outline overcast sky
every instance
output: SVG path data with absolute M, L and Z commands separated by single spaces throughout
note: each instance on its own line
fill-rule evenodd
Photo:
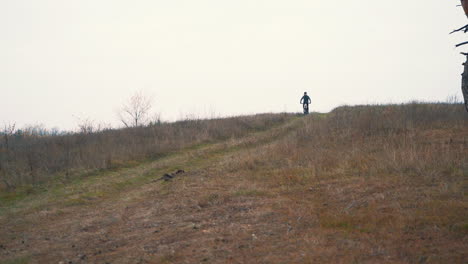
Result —
M 410 100 L 443 101 L 450 95 L 458 95 L 461 99 L 460 84 L 463 56 L 459 55 L 463 48 L 455 49 L 454 45 L 465 40 L 464 34 L 447 35 L 450 31 L 468 22 L 457 1 L 429 0 L 397 0 L 387 1 L 365 0 L 336 1 L 324 0 L 157 0 L 120 1 L 115 0 L 0 0 L 0 122 L 16 122 L 20 125 L 42 123 L 49 127 L 72 129 L 77 126 L 77 118 L 90 118 L 100 122 L 118 124 L 115 111 L 134 91 L 141 90 L 153 95 L 155 108 L 165 120 L 174 120 L 191 113 L 202 116 L 247 114 L 267 112 L 302 111 L 298 101 L 305 90 L 312 96 L 311 110 L 325 112 L 343 104 L 406 102 Z

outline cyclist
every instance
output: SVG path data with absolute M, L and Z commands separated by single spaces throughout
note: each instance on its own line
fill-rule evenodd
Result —
M 304 114 L 308 114 L 309 112 L 309 104 L 311 104 L 311 100 L 309 96 L 308 97 L 307 92 L 304 92 L 304 96 L 301 98 L 300 103 L 303 104 Z

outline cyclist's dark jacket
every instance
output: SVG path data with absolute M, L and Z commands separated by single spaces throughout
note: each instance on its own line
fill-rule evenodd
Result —
M 310 104 L 311 102 L 311 100 L 309 96 L 308 95 L 304 95 L 301 99 L 300 103 L 303 104 Z

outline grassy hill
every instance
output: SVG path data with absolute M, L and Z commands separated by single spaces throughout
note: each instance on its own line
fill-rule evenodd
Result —
M 468 220 L 466 194 L 468 170 L 468 118 L 461 105 L 441 104 L 409 104 L 404 105 L 341 107 L 327 114 L 314 114 L 304 117 L 289 115 L 224 120 L 221 126 L 208 126 L 211 130 L 193 126 L 184 134 L 184 127 L 174 128 L 173 133 L 194 137 L 184 144 L 153 155 L 150 147 L 141 152 L 135 143 L 132 153 L 149 153 L 121 158 L 124 164 L 130 162 L 132 166 L 75 166 L 73 174 L 66 175 L 66 170 L 57 170 L 53 180 L 2 192 L 0 196 L 0 262 L 5 263 L 462 263 L 468 262 Z M 185 170 L 168 181 L 159 180 L 165 173 Z M 210 136 L 199 137 L 203 131 L 212 131 Z M 236 134 L 226 132 L 241 127 Z M 147 142 L 155 142 L 147 132 Z M 221 136 L 213 131 L 226 131 Z M 81 136 L 87 139 L 97 135 Z

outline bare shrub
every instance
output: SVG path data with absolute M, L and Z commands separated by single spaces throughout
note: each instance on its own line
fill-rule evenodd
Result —
M 125 102 L 121 108 L 118 113 L 119 120 L 122 122 L 125 127 L 136 127 L 146 125 L 149 121 L 149 117 L 152 106 L 152 100 L 150 96 L 146 95 L 141 91 L 139 91 L 134 94 Z

